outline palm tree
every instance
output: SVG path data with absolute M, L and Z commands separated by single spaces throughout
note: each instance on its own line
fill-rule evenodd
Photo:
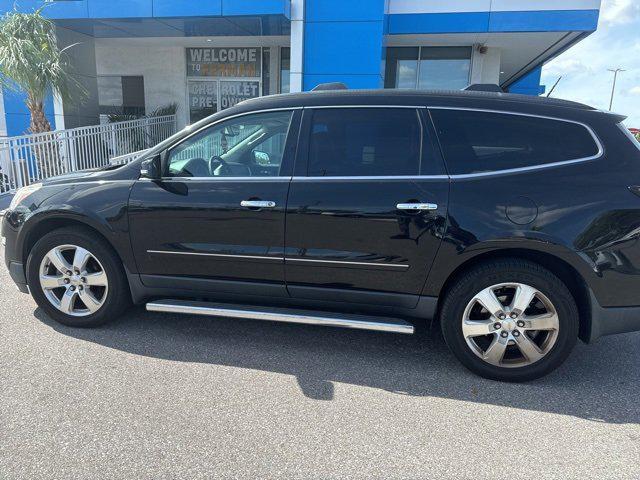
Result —
M 0 20 L 0 85 L 7 89 L 26 93 L 26 104 L 30 112 L 30 133 L 51 132 L 51 126 L 45 115 L 44 108 L 44 101 L 47 93 L 55 93 L 63 100 L 70 100 L 73 92 L 76 97 L 84 97 L 86 92 L 70 73 L 71 69 L 65 51 L 73 45 L 60 49 L 56 41 L 54 24 L 42 15 L 42 7 L 31 13 L 21 13 L 15 10 L 4 15 Z

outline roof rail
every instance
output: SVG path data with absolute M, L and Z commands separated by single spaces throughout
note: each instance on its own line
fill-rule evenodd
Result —
M 323 83 L 319 84 L 310 91 L 320 91 L 341 90 L 346 90 L 348 89 L 347 85 L 341 82 L 332 82 L 328 83 Z
M 504 91 L 499 85 L 495 84 L 473 84 L 463 89 L 466 91 L 474 91 L 487 92 L 504 93 Z

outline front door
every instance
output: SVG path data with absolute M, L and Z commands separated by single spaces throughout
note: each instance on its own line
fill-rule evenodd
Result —
M 336 108 L 305 109 L 296 169 L 291 185 L 287 210 L 286 241 L 286 280 L 291 297 L 381 304 L 411 308 L 415 306 L 441 241 L 445 225 L 449 186 L 438 150 L 434 146 L 427 126 L 425 110 L 413 107 L 359 108 Z
M 151 286 L 170 286 L 252 294 L 286 295 L 283 257 L 286 202 L 297 135 L 299 111 L 285 110 L 242 115 L 218 122 L 195 133 L 167 150 L 163 179 L 156 181 L 141 179 L 134 185 L 130 199 L 130 231 L 136 262 L 144 284 Z

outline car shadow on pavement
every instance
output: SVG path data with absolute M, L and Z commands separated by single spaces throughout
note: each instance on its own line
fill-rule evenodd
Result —
M 566 363 L 546 378 L 524 384 L 508 384 L 483 379 L 468 372 L 449 352 L 438 330 L 419 329 L 415 336 L 255 321 L 149 313 L 138 307 L 131 310 L 121 319 L 96 329 L 69 328 L 54 322 L 38 308 L 34 314 L 37 319 L 64 335 L 134 354 L 179 362 L 195 362 L 261 370 L 295 376 L 303 394 L 310 399 L 330 401 L 334 398 L 334 382 L 364 386 L 404 395 L 437 397 L 567 415 L 607 423 L 640 424 L 640 409 L 637 402 L 640 389 L 640 337 L 638 333 L 605 338 L 589 346 L 579 343 Z

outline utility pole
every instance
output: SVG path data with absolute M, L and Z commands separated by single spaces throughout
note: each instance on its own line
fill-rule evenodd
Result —
M 613 110 L 612 109 L 614 98 L 617 79 L 618 73 L 624 72 L 627 71 L 621 68 L 617 68 L 615 69 L 608 69 L 608 71 L 614 73 L 614 76 L 612 88 L 610 103 L 609 107 L 609 111 Z

